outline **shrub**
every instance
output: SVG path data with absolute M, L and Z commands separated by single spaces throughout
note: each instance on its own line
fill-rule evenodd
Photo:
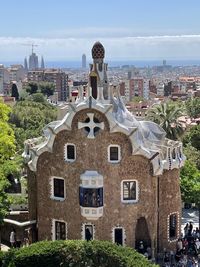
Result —
M 89 241 L 91 242 L 76 240 L 70 240 L 66 241 L 44 241 L 32 244 L 31 246 L 17 250 L 12 251 L 7 253 L 7 260 L 3 267 L 7 266 L 18 267 L 37 267 L 35 266 L 44 267 L 55 267 L 59 266 L 66 267 L 124 267 L 149 267 L 153 266 L 148 260 L 138 253 L 131 248 L 127 248 L 105 241 Z
M 0 266 L 2 266 L 3 258 L 4 254 L 1 250 L 0 252 Z

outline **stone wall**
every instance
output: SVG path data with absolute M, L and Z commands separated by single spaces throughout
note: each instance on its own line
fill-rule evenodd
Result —
M 135 231 L 138 219 L 144 217 L 146 221 L 151 240 L 152 247 L 156 247 L 158 228 L 158 218 L 157 214 L 158 206 L 158 186 L 157 177 L 152 176 L 151 162 L 142 156 L 133 156 L 130 141 L 126 135 L 119 133 L 109 133 L 109 125 L 103 114 L 91 109 L 87 109 L 76 114 L 73 120 L 71 131 L 62 131 L 56 136 L 52 153 L 46 152 L 40 155 L 37 165 L 37 182 L 35 182 L 34 177 L 30 172 L 29 183 L 30 200 L 35 202 L 31 204 L 30 214 L 33 220 L 37 211 L 38 233 L 39 240 L 48 239 L 52 239 L 51 231 L 52 225 L 52 219 L 63 220 L 67 223 L 67 239 L 82 239 L 81 232 L 82 224 L 92 222 L 95 226 L 95 239 L 106 240 L 112 240 L 112 229 L 117 226 L 124 227 L 126 238 L 125 242 L 127 246 L 135 247 Z M 88 221 L 81 215 L 79 203 L 79 186 L 81 182 L 80 177 L 87 170 L 94 170 L 103 176 L 104 190 L 104 203 L 103 216 L 95 221 Z M 170 205 L 164 200 L 160 202 L 160 224 L 164 224 L 160 229 L 160 238 L 167 236 L 167 223 L 166 218 L 168 214 L 178 209 L 178 201 L 180 198 L 178 187 L 178 174 L 175 170 L 166 173 L 160 177 L 160 196 L 163 195 L 169 199 Z M 121 202 L 121 180 L 137 180 L 139 187 L 139 198 L 138 203 L 132 204 L 125 204 Z M 105 126 L 104 130 L 100 130 L 94 139 L 88 139 L 85 129 L 78 130 L 77 127 L 78 122 L 84 122 L 87 117 L 87 112 L 93 112 L 100 122 L 104 122 Z M 53 176 L 63 177 L 65 179 L 66 191 L 66 199 L 63 201 L 57 201 L 50 198 L 51 187 L 49 178 Z M 110 144 L 120 145 L 121 149 L 121 160 L 118 164 L 109 163 L 107 150 Z M 76 161 L 68 163 L 64 161 L 64 145 L 67 143 L 72 143 L 76 145 Z M 162 246 L 168 245 L 167 239 L 163 239 Z M 172 201 L 174 194 L 176 201 Z M 37 190 L 33 191 L 36 184 Z M 36 195 L 37 191 L 37 200 L 35 199 Z M 171 190 L 169 194 L 167 190 Z
M 28 195 L 29 214 L 29 219 L 32 220 L 36 220 L 37 216 L 37 182 L 35 173 L 31 171 L 27 168 L 27 174 L 28 180 L 27 178 Z
M 169 215 L 176 212 L 178 221 L 177 222 L 178 226 L 177 233 L 177 237 L 179 237 L 181 233 L 181 219 L 182 215 L 181 208 L 181 199 L 180 188 L 179 173 L 179 169 L 174 169 L 170 171 L 165 171 L 161 177 L 159 177 L 160 182 L 159 191 L 160 198 L 159 213 L 160 237 L 159 235 L 160 242 L 160 246 L 162 249 L 165 248 L 175 249 L 177 239 L 174 239 L 170 240 L 169 237 L 169 228 L 168 230 L 169 222 Z

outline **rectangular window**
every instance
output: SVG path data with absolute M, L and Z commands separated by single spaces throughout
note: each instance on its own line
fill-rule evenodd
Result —
M 73 144 L 66 144 L 65 147 L 64 157 L 65 161 L 75 161 L 76 157 L 75 145 Z
M 85 238 L 84 239 L 88 241 L 92 240 L 95 238 L 93 236 L 94 232 L 93 227 L 95 226 L 88 224 L 90 225 L 85 224 L 84 226 L 85 230 L 84 228 L 85 232 Z
M 123 200 L 136 200 L 136 181 L 124 181 L 123 184 Z
M 66 226 L 65 222 L 55 221 L 55 239 L 58 240 L 66 240 Z
M 123 238 L 124 240 L 123 233 L 123 228 L 115 228 L 114 231 L 114 243 L 116 243 L 118 245 L 123 245 L 124 241 Z
M 74 160 L 75 158 L 75 146 L 73 145 L 67 145 L 67 158 L 71 160 Z
M 62 179 L 54 178 L 53 181 L 53 189 L 54 197 L 62 198 L 66 197 L 64 195 L 64 179 Z
M 92 97 L 95 99 L 97 99 L 97 77 L 95 76 L 90 76 L 90 82 L 92 89 Z
M 79 192 L 80 206 L 85 207 L 102 207 L 103 205 L 103 188 L 99 188 L 95 189 L 79 187 Z
M 169 239 L 176 239 L 177 235 L 177 215 L 175 212 L 173 215 L 172 213 L 169 217 Z
M 116 163 L 117 163 L 121 160 L 120 155 L 120 146 L 116 145 L 110 145 L 108 148 L 108 158 L 109 162 Z

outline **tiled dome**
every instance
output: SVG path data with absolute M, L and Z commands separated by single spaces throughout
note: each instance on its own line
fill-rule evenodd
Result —
M 105 50 L 103 46 L 100 42 L 96 42 L 93 46 L 92 51 L 92 58 L 95 59 L 103 59 L 105 55 Z

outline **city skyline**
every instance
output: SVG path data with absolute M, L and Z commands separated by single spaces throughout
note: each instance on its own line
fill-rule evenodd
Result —
M 200 33 L 199 29 L 200 23 L 197 19 L 200 5 L 199 0 L 183 1 L 178 0 L 174 1 L 170 0 L 164 3 L 144 0 L 140 1 L 121 0 L 117 1 L 112 0 L 95 3 L 89 0 L 82 1 L 78 0 L 69 3 L 63 0 L 59 0 L 55 3 L 50 3 L 45 0 L 41 2 L 37 0 L 31 5 L 27 2 L 23 0 L 16 2 L 12 0 L 8 3 L 5 2 L 1 4 L 1 8 L 2 12 L 1 17 L 4 22 L 4 26 L 0 30 L 0 61 L 23 60 L 24 56 L 29 56 L 31 52 L 31 48 L 23 44 L 37 44 L 34 50 L 39 56 L 43 55 L 46 60 L 80 60 L 83 52 L 91 61 L 90 48 L 93 43 L 98 40 L 103 43 L 106 48 L 106 58 L 109 60 L 138 60 L 185 59 L 200 59 Z

